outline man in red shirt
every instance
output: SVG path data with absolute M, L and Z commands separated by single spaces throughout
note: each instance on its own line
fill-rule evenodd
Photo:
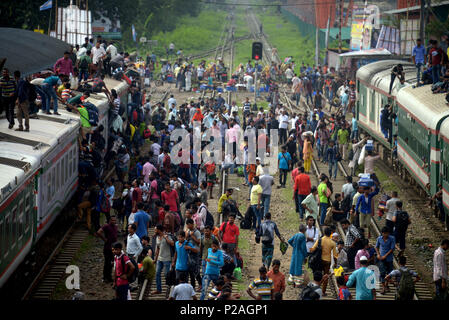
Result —
M 114 283 L 116 291 L 116 299 L 120 301 L 128 301 L 128 295 L 129 283 L 128 278 L 133 274 L 134 270 L 134 266 L 126 254 L 122 251 L 123 247 L 120 242 L 113 243 L 113 251 L 115 258 Z
M 161 199 L 164 204 L 169 206 L 170 207 L 170 211 L 177 212 L 178 212 L 179 204 L 179 198 L 178 194 L 176 190 L 172 189 L 169 182 L 168 182 L 166 183 L 165 184 L 165 189 L 161 194 Z
M 285 275 L 279 270 L 280 268 L 280 264 L 281 264 L 279 260 L 275 259 L 272 263 L 272 269 L 267 273 L 268 279 L 269 277 L 272 281 L 273 279 L 274 287 L 274 294 L 277 293 L 283 294 L 285 290 L 286 286 L 285 281 Z
M 238 253 L 238 246 L 239 230 L 238 226 L 234 224 L 235 218 L 235 214 L 230 214 L 227 222 L 223 222 L 221 226 L 220 225 L 219 239 L 222 243 L 226 243 L 228 247 L 229 251 L 234 257 L 235 259 L 235 254 Z
M 304 167 L 302 167 L 298 169 L 300 173 L 295 179 L 294 190 L 293 195 L 293 199 L 295 202 L 297 210 L 297 212 L 299 211 L 301 221 L 304 217 L 304 209 L 301 205 L 302 201 L 310 194 L 311 190 L 311 183 L 310 178 L 308 175 L 304 173 L 305 171 Z
M 443 62 L 444 53 L 442 49 L 438 46 L 438 41 L 436 40 L 431 40 L 430 42 L 432 46 L 430 50 L 429 51 L 429 55 L 428 60 L 430 63 L 432 67 L 432 74 L 433 84 L 434 84 L 440 81 L 441 71 L 442 66 Z

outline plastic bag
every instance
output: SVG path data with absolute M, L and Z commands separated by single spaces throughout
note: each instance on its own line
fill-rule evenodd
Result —
M 243 280 L 242 279 L 242 271 L 240 267 L 238 267 L 234 269 L 233 274 L 234 278 L 235 278 L 239 281 Z
M 364 163 L 365 153 L 365 146 L 364 146 L 361 151 L 358 161 L 358 165 L 362 165 Z
M 285 254 L 288 248 L 288 244 L 286 242 L 282 242 L 281 240 L 280 245 L 280 250 L 283 256 Z

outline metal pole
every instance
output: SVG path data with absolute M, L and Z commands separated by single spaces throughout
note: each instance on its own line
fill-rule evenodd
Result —
M 326 38 L 325 42 L 325 46 L 326 50 L 325 57 L 324 65 L 328 64 L 328 52 L 329 42 L 330 26 L 330 17 L 328 18 L 327 27 Z
M 340 0 L 339 10 L 340 10 L 339 34 L 339 54 L 343 53 L 342 52 L 342 32 L 343 14 L 343 0 Z
M 257 65 L 258 67 L 258 63 L 256 60 L 255 67 L 255 73 L 254 90 L 254 103 L 258 102 L 257 101 L 257 78 L 258 72 Z
M 315 65 L 318 66 L 319 62 L 319 51 L 320 53 L 319 46 L 319 29 L 320 28 L 316 27 L 316 44 L 315 61 Z
M 420 37 L 423 45 L 425 46 L 425 42 L 426 44 L 424 37 L 425 37 L 424 32 L 424 25 L 425 27 L 424 21 L 425 3 L 423 0 L 421 0 L 420 17 Z
M 55 2 L 55 37 L 58 38 L 58 11 L 57 0 Z
M 51 22 L 52 10 L 50 10 L 50 14 L 48 28 L 48 34 L 50 37 Z

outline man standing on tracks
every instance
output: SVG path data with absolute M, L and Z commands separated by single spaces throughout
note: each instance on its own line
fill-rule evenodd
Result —
M 96 233 L 97 236 L 101 238 L 104 242 L 103 254 L 104 256 L 103 281 L 103 282 L 108 283 L 113 282 L 112 277 L 112 272 L 114 257 L 112 249 L 112 244 L 116 242 L 117 238 L 118 228 L 116 222 L 116 216 L 111 216 L 108 223 L 102 226 Z
M 449 279 L 448 274 L 448 270 L 446 262 L 445 254 L 449 247 L 449 239 L 444 239 L 441 244 L 439 248 L 434 252 L 433 261 L 433 281 L 435 282 L 436 294 L 436 300 L 447 300 L 448 291 L 448 287 L 447 287 Z
M 397 209 L 393 216 L 392 220 L 395 225 L 395 231 L 394 235 L 397 243 L 399 243 L 400 250 L 399 255 L 403 255 L 406 245 L 406 234 L 408 227 L 411 223 L 410 217 L 408 213 L 402 209 L 403 204 L 402 201 L 397 201 L 396 204 Z
M 370 232 L 372 213 L 372 200 L 379 192 L 379 188 L 377 184 L 375 189 L 372 193 L 370 187 L 364 187 L 363 192 L 357 199 L 357 203 L 355 208 L 355 212 L 360 212 L 359 219 L 360 227 L 365 229 L 365 235 L 368 229 L 368 239 L 370 236 Z
M 253 226 L 257 231 L 259 228 L 261 223 L 262 217 L 262 213 L 260 212 L 261 208 L 261 201 L 263 189 L 261 185 L 259 185 L 259 177 L 255 176 L 254 176 L 252 181 L 252 185 L 250 193 L 250 204 L 252 209 L 254 213 L 253 220 Z
M 272 191 L 272 187 L 274 184 L 274 177 L 269 174 L 269 170 L 265 166 L 264 171 L 264 172 L 259 178 L 259 183 L 262 187 L 263 188 L 262 195 L 262 203 L 264 207 L 264 215 L 265 215 L 269 212 L 271 196 Z
M 321 248 L 322 252 L 321 256 L 322 262 L 322 270 L 324 275 L 329 274 L 331 264 L 332 254 L 333 254 L 334 263 L 336 263 L 338 256 L 338 252 L 336 248 L 336 243 L 332 240 L 331 236 L 332 232 L 330 227 L 326 227 L 324 231 L 324 235 L 321 239 L 317 240 L 310 250 L 311 254 L 318 248 L 319 240 L 321 240 Z M 326 296 L 326 290 L 328 282 L 327 279 L 323 283 L 323 296 Z
M 274 283 L 267 275 L 267 269 L 263 266 L 259 268 L 259 273 L 260 277 L 253 280 L 249 286 L 247 292 L 249 296 L 256 300 L 273 300 Z M 252 289 L 255 289 L 257 296 L 252 293 Z
M 377 255 L 378 265 L 380 272 L 380 279 L 382 283 L 383 288 L 381 292 L 382 295 L 390 291 L 388 287 L 388 283 L 385 278 L 393 269 L 393 260 L 394 256 L 393 253 L 395 249 L 395 237 L 391 236 L 388 228 L 384 227 L 381 232 L 381 235 L 377 239 L 375 248 Z
M 265 216 L 265 220 L 257 231 L 257 236 L 261 238 L 262 246 L 262 262 L 268 271 L 270 269 L 271 263 L 273 257 L 274 247 L 274 243 L 275 239 L 274 234 L 276 234 L 281 241 L 285 242 L 284 238 L 281 235 L 275 222 L 271 220 L 271 213 L 268 212 Z
M 355 269 L 355 257 L 359 249 L 362 249 L 363 247 L 361 240 L 362 237 L 358 229 L 347 220 L 346 219 L 341 222 L 342 229 L 346 232 L 346 237 L 345 244 L 348 260 L 349 265 L 349 269 Z
M 347 282 L 347 287 L 353 287 L 355 282 L 356 288 L 356 300 L 375 300 L 376 298 L 375 280 L 375 276 L 374 271 L 367 268 L 368 264 L 368 259 L 366 256 L 362 256 L 360 259 L 361 268 L 353 272 L 350 276 Z
M 128 279 L 134 272 L 135 267 L 126 254 L 122 251 L 123 247 L 119 241 L 113 244 L 112 249 L 115 256 L 114 286 L 116 291 L 116 299 L 120 301 L 128 301 L 128 296 L 129 284 Z
M 300 219 L 302 220 L 304 217 L 305 210 L 302 203 L 311 192 L 311 183 L 309 175 L 305 174 L 305 170 L 304 167 L 299 167 L 299 175 L 295 178 L 293 192 L 293 199 L 296 203 L 296 207 L 299 209 Z

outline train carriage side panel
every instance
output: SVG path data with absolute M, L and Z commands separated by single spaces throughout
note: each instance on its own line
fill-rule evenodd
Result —
M 39 238 L 42 236 L 69 201 L 75 192 L 78 182 L 78 160 L 79 156 L 77 139 L 79 130 L 79 122 L 72 122 L 64 131 L 57 133 L 59 142 L 43 159 L 42 166 L 42 173 L 39 177 L 39 185 L 38 194 L 40 206 L 39 205 L 38 226 L 37 233 Z
M 440 174 L 438 175 L 439 179 L 437 183 L 441 184 L 443 188 L 443 205 L 446 215 L 449 215 L 449 118 L 447 118 L 442 123 L 439 135 L 440 151 L 436 156 L 440 155 Z M 449 217 L 446 217 L 446 222 L 449 226 Z
M 437 189 L 437 185 L 440 178 L 440 145 L 438 137 L 441 125 L 444 119 L 449 116 L 449 112 L 443 95 L 435 95 L 431 93 L 430 86 L 416 88 L 408 87 L 401 90 L 397 95 L 399 125 L 398 126 L 398 155 L 399 159 L 420 185 L 428 192 L 435 193 Z M 430 189 L 429 191 L 426 184 L 430 184 Z
M 1 187 L 0 194 L 0 288 L 23 260 L 29 252 L 33 244 L 33 240 L 35 233 L 35 180 L 39 170 L 38 168 L 39 162 L 37 158 L 25 157 L 18 152 L 8 151 L 14 149 L 17 144 L 2 142 L 0 152 L 1 159 L 0 170 L 0 183 Z

